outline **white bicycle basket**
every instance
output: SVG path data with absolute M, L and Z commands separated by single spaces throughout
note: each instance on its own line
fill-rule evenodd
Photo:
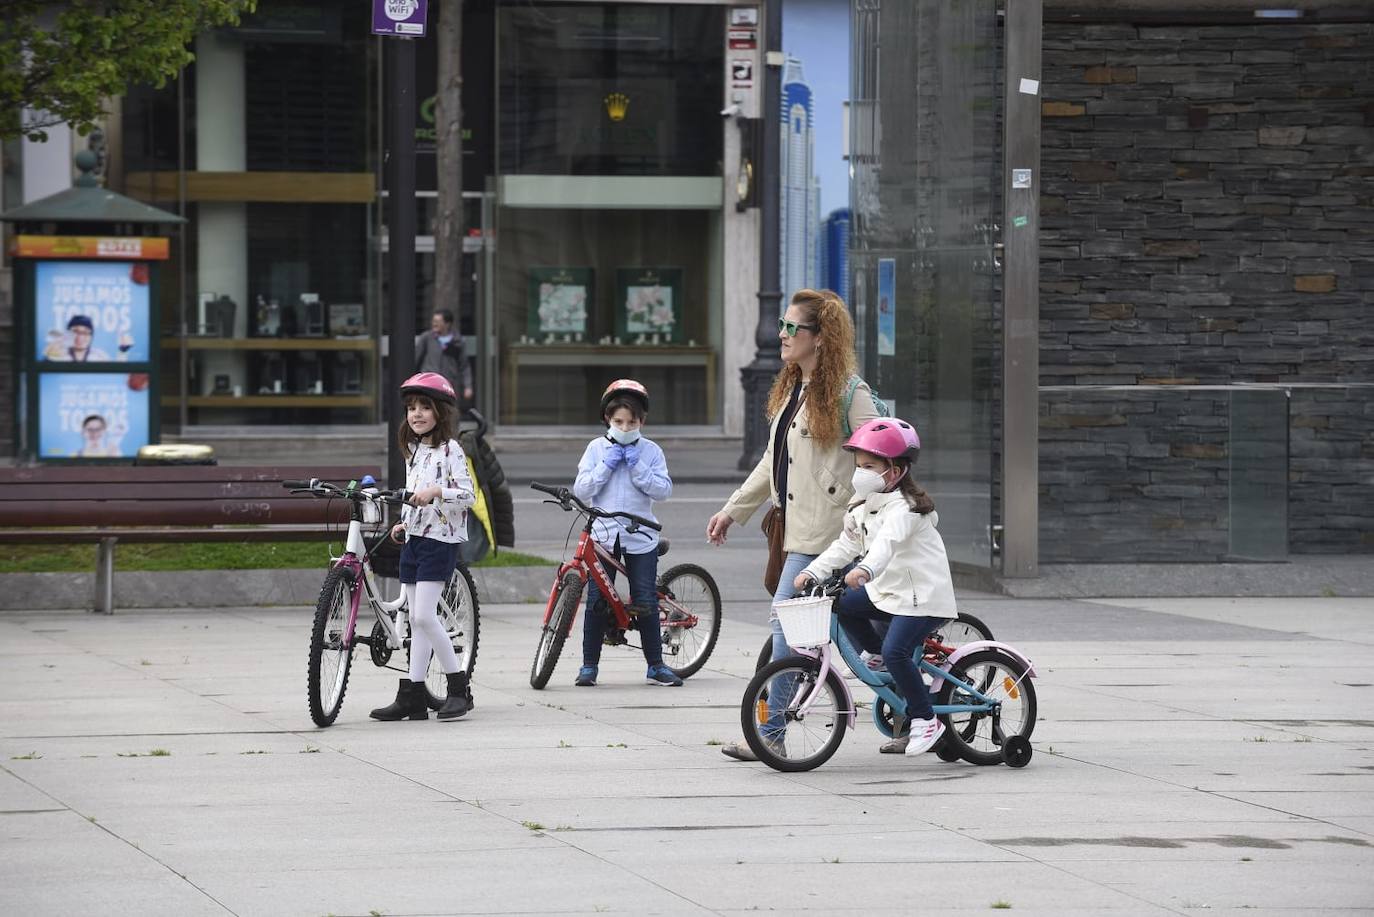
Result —
M 774 607 L 786 641 L 789 646 L 802 648 L 821 646 L 830 643 L 830 631 L 831 611 L 833 600 L 831 596 L 820 595 L 794 598 L 775 603 Z

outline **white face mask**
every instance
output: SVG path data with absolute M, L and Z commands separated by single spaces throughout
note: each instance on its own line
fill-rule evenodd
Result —
M 883 490 L 887 485 L 883 474 L 864 468 L 856 468 L 851 481 L 856 499 L 864 499 L 873 493 Z
M 638 429 L 623 431 L 616 428 L 612 427 L 607 430 L 608 437 L 614 441 L 622 445 L 630 445 L 636 442 L 640 437 L 640 432 Z

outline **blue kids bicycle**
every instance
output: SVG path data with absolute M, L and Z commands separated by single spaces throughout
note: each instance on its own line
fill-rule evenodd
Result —
M 760 761 L 779 771 L 806 771 L 825 763 L 838 750 L 846 730 L 854 728 L 856 706 L 845 677 L 834 667 L 832 645 L 855 676 L 874 693 L 873 718 L 881 734 L 892 736 L 894 714 L 905 716 L 905 703 L 888 672 L 871 670 L 840 627 L 834 605 L 845 587 L 836 577 L 807 596 L 778 603 L 778 616 L 793 655 L 774 661 L 755 673 L 742 697 L 741 720 L 746 741 Z M 934 711 L 947 728 L 934 753 L 944 761 L 964 760 L 975 765 L 1005 764 L 1019 768 L 1029 763 L 1033 752 L 1029 739 L 1036 721 L 1035 670 L 1029 659 L 1017 649 L 1000 641 L 980 640 L 953 647 L 928 637 L 917 667 L 929 679 Z

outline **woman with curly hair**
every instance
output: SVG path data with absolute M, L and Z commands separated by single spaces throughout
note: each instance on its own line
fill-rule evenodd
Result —
M 795 577 L 839 535 L 852 492 L 853 459 L 842 447 L 850 432 L 878 415 L 868 385 L 858 381 L 844 417 L 845 402 L 855 370 L 854 325 L 844 302 L 833 290 L 797 290 L 779 324 L 780 356 L 784 365 L 772 384 L 767 406 L 770 430 L 767 449 L 747 479 L 707 524 L 707 539 L 713 544 L 722 544 L 732 523 L 745 523 L 767 499 L 782 512 L 784 561 L 773 602 L 792 598 Z M 773 633 L 773 658 L 778 659 L 789 653 L 775 614 L 770 616 Z M 742 741 L 723 746 L 722 753 L 739 760 L 757 760 L 751 749 Z

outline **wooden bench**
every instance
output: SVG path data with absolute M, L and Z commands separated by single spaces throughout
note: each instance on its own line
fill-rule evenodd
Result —
M 97 549 L 94 607 L 97 612 L 113 613 L 114 548 L 118 541 L 143 543 L 200 542 L 341 541 L 349 519 L 349 505 L 344 501 L 327 501 L 286 492 L 280 481 L 314 477 L 342 484 L 369 474 L 381 479 L 381 468 L 354 466 L 306 467 L 280 466 L 41 466 L 0 469 L 0 543 L 43 544 L 96 543 Z

